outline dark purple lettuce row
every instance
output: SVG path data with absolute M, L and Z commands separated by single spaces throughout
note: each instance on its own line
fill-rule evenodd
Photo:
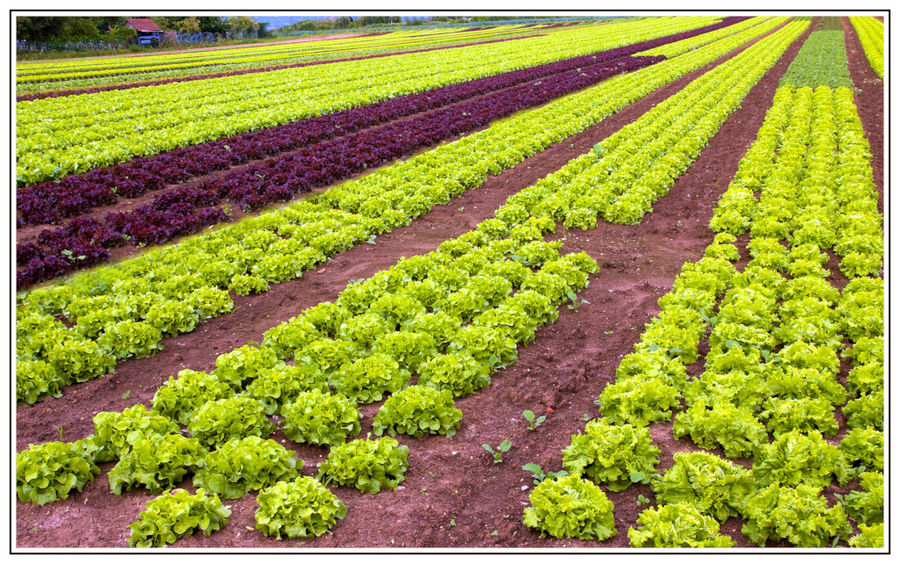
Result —
M 58 260 L 60 247 L 69 248 L 77 242 L 79 230 L 92 235 L 84 244 L 95 245 L 102 240 L 118 245 L 125 236 L 135 245 L 163 243 L 174 237 L 196 232 L 205 226 L 227 220 L 224 211 L 213 206 L 226 200 L 250 211 L 276 202 L 289 200 L 299 193 L 340 180 L 366 169 L 403 156 L 446 139 L 469 132 L 520 110 L 543 104 L 560 96 L 582 89 L 614 75 L 660 62 L 664 57 L 626 57 L 585 65 L 544 80 L 532 81 L 425 113 L 415 119 L 397 121 L 305 147 L 226 174 L 220 178 L 173 189 L 161 194 L 149 204 L 128 212 L 109 212 L 104 219 L 105 227 L 119 237 L 101 237 L 94 219 L 77 218 L 61 229 L 43 231 L 38 238 L 38 256 L 32 258 L 17 275 L 19 289 L 89 264 L 85 259 L 67 261 L 67 270 Z M 36 254 L 33 248 L 19 245 L 17 254 Z
M 121 234 L 90 218 L 81 217 L 73 220 L 63 227 L 57 229 L 41 231 L 36 241 L 17 245 L 17 264 L 25 266 L 17 272 L 17 286 L 21 288 L 38 282 L 56 277 L 75 269 L 91 266 L 106 261 L 110 255 L 107 249 L 124 244 L 124 240 Z
M 398 51 L 337 59 L 319 60 L 232 71 L 226 71 L 151 81 L 136 82 L 99 87 L 34 93 L 17 96 L 17 102 L 95 93 L 107 91 L 128 89 L 149 86 L 157 86 L 166 84 L 232 76 L 319 65 L 415 53 L 457 48 L 517 40 L 542 36 L 544 34 L 533 34 L 526 36 L 505 38 L 472 42 L 456 45 L 443 46 L 404 51 Z M 141 74 L 142 70 L 128 73 L 123 73 L 115 76 L 123 76 Z M 78 77 L 85 79 L 96 78 L 109 75 L 94 75 L 92 76 Z M 199 65 L 195 67 L 180 67 L 183 68 L 201 68 L 208 65 Z M 160 68 L 153 71 L 163 71 L 167 68 Z
M 22 225 L 58 222 L 62 219 L 79 215 L 95 207 L 114 203 L 118 197 L 134 198 L 167 185 L 184 182 L 192 178 L 357 131 L 361 129 L 449 104 L 539 78 L 632 54 L 703 33 L 742 21 L 746 17 L 730 17 L 718 24 L 632 45 L 465 82 L 267 129 L 242 134 L 180 149 L 70 176 L 59 182 L 47 182 L 17 190 L 17 224 Z

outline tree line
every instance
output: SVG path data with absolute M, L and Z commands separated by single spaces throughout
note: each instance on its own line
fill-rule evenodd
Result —
M 20 17 L 16 16 L 16 40 L 49 42 L 60 40 L 98 40 L 128 42 L 137 37 L 137 32 L 126 25 L 126 20 L 132 18 L 103 16 L 99 17 L 68 17 L 58 16 L 36 17 Z M 206 16 L 189 16 L 185 17 L 150 17 L 163 30 L 184 33 L 208 32 L 212 33 L 265 31 L 264 26 L 247 16 L 224 17 Z

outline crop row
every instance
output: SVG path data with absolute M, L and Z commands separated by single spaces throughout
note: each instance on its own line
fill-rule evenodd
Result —
M 269 283 L 290 280 L 337 253 L 411 221 L 415 217 L 469 189 L 481 186 L 488 174 L 495 174 L 552 145 L 593 125 L 628 104 L 719 57 L 780 22 L 773 22 L 630 74 L 615 76 L 601 85 L 499 121 L 484 130 L 326 191 L 319 199 L 330 205 L 305 201 L 158 249 L 110 267 L 101 267 L 68 280 L 18 296 L 17 315 L 17 397 L 31 403 L 64 385 L 101 376 L 112 370 L 117 360 L 155 354 L 163 336 L 188 332 L 204 320 L 231 311 L 232 303 L 223 287 L 244 295 L 267 290 Z M 43 361 L 40 376 L 35 376 L 28 362 Z M 54 317 L 62 315 L 75 326 L 68 327 Z
M 416 119 L 397 122 L 309 146 L 196 185 L 167 191 L 147 205 L 128 212 L 107 213 L 103 226 L 96 222 L 91 223 L 88 229 L 72 234 L 72 224 L 53 231 L 44 231 L 46 243 L 39 237 L 38 242 L 18 246 L 17 257 L 29 261 L 16 277 L 20 288 L 60 274 L 58 267 L 63 251 L 77 252 L 76 260 L 66 261 L 72 268 L 100 263 L 105 247 L 120 245 L 126 240 L 135 245 L 162 243 L 175 236 L 194 233 L 209 225 L 221 222 L 226 217 L 221 209 L 213 207 L 225 200 L 246 210 L 253 210 L 280 201 L 290 200 L 297 194 L 318 186 L 331 184 L 346 177 L 457 135 L 466 133 L 520 110 L 542 104 L 559 96 L 576 91 L 616 74 L 653 64 L 657 59 L 625 57 L 583 67 L 471 100 L 432 111 Z M 114 236 L 98 241 L 94 238 L 98 228 Z M 26 245 L 31 252 L 22 256 Z M 78 255 L 92 258 L 77 260 Z
M 671 291 L 659 300 L 660 312 L 647 326 L 633 352 L 619 363 L 616 382 L 607 386 L 597 400 L 602 419 L 591 421 L 563 452 L 563 467 L 572 475 L 547 481 L 535 489 L 525 522 L 555 536 L 597 538 L 605 511 L 585 508 L 570 492 L 594 491 L 596 481 L 617 492 L 634 483 L 650 483 L 659 507 L 646 509 L 629 535 L 633 546 L 728 547 L 735 541 L 720 534 L 720 525 L 732 515 L 745 518 L 742 532 L 759 545 L 783 540 L 802 547 L 825 546 L 850 535 L 849 514 L 863 533 L 850 541 L 852 546 L 881 546 L 883 510 L 883 341 L 882 284 L 879 278 L 856 277 L 840 292 L 827 281 L 827 257 L 818 247 L 829 239 L 836 248 L 845 241 L 840 225 L 819 225 L 815 233 L 810 228 L 810 218 L 838 217 L 849 223 L 854 211 L 842 216 L 842 204 L 860 197 L 870 211 L 874 193 L 868 152 L 849 89 L 780 89 L 755 142 L 742 162 L 728 193 L 762 191 L 750 223 L 750 261 L 741 273 L 732 265 L 742 256 L 732 233 L 720 232 L 698 262 L 685 264 Z M 688 408 L 675 417 L 674 436 L 687 435 L 702 448 L 722 448 L 727 457 L 754 457 L 750 470 L 704 452 L 676 453 L 673 467 L 658 474 L 659 450 L 652 442 L 647 424 L 670 420 L 684 398 Z M 835 479 L 842 485 L 859 476 L 860 486 L 831 508 L 819 493 Z M 854 367 L 845 388 L 837 380 L 842 334 L 853 342 Z M 836 447 L 822 437 L 838 431 L 832 411 L 849 397 L 855 398 L 843 407 L 850 431 Z M 704 371 L 699 379 L 689 380 L 685 366 L 697 361 L 699 345 L 711 325 Z M 548 505 L 546 495 L 564 486 L 569 489 Z M 737 198 L 726 195 L 719 204 L 732 207 Z
M 731 24 L 701 35 L 694 35 L 644 51 L 637 53 L 642 56 L 662 56 L 670 58 L 746 30 L 770 19 L 767 15 L 752 18 L 736 17 L 723 18 L 723 23 L 727 22 Z
M 196 72 L 200 69 L 207 69 L 213 72 L 220 70 L 234 70 L 317 59 L 342 58 L 388 52 L 394 53 L 459 43 L 467 44 L 479 41 L 495 39 L 509 35 L 521 37 L 536 33 L 535 31 L 504 26 L 474 33 L 457 32 L 442 35 L 426 34 L 418 38 L 402 31 L 372 36 L 276 45 L 261 45 L 245 48 L 194 52 L 181 52 L 159 55 L 59 62 L 18 64 L 17 83 L 31 83 L 39 81 L 82 80 L 112 76 L 119 78 L 139 73 L 144 77 L 169 76 L 180 71 Z
M 18 102 L 80 95 L 161 85 L 259 73 L 294 68 L 351 61 L 355 60 L 394 56 L 399 53 L 388 52 L 334 59 L 315 60 L 275 65 L 264 67 L 239 65 L 233 70 L 214 69 L 216 72 L 207 72 L 199 68 L 192 73 L 187 75 L 173 71 L 160 72 L 161 77 L 150 80 L 136 80 L 145 76 L 143 74 L 129 82 L 116 81 L 109 85 L 86 86 L 82 88 L 71 86 L 67 89 L 45 90 L 18 95 L 15 100 Z M 463 44 L 402 51 L 404 53 L 415 53 L 445 49 L 456 48 L 521 39 L 532 36 L 524 36 L 467 43 Z M 72 81 L 73 83 L 94 82 L 97 79 L 86 81 Z M 169 78 L 164 77 L 170 75 L 175 75 Z
M 814 31 L 805 43 L 781 80 L 781 85 L 808 86 L 814 88 L 821 85 L 825 85 L 833 88 L 842 87 L 851 87 L 852 83 L 847 66 L 846 50 L 844 40 L 844 35 L 842 29 L 824 29 Z
M 392 99 L 267 129 L 196 145 L 149 157 L 135 159 L 129 162 L 70 176 L 59 182 L 47 182 L 17 190 L 17 210 L 22 224 L 57 222 L 63 218 L 79 215 L 95 206 L 114 203 L 119 196 L 133 198 L 171 183 L 178 183 L 221 169 L 308 146 L 333 138 L 347 135 L 368 127 L 448 105 L 531 81 L 633 54 L 639 45 L 615 49 L 465 82 Z M 637 58 L 642 61 L 653 62 L 660 58 Z
M 639 222 L 658 198 L 664 196 L 677 178 L 689 167 L 729 115 L 736 109 L 749 91 L 807 26 L 806 22 L 795 22 L 747 49 L 742 53 L 699 78 L 676 94 L 594 147 L 592 152 L 576 159 L 563 168 L 561 180 L 542 183 L 542 190 L 528 196 L 518 195 L 521 205 L 531 213 L 548 215 L 570 227 L 593 228 L 600 216 L 611 222 L 630 224 Z
M 570 37 L 562 33 L 515 42 L 516 46 L 504 43 L 315 66 L 134 90 L 17 103 L 17 178 L 20 185 L 63 177 L 69 174 L 252 130 L 261 129 L 438 87 L 600 51 L 697 27 L 694 21 L 686 22 L 649 22 L 640 27 L 625 24 L 602 33 L 586 27 Z
M 864 52 L 871 66 L 878 76 L 884 78 L 884 62 L 883 58 L 884 44 L 884 24 L 873 17 L 850 17 L 849 19 L 857 33 Z

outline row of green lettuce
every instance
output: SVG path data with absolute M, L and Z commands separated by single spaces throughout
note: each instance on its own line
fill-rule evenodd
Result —
M 406 32 L 401 31 L 373 36 L 332 39 L 324 38 L 314 42 L 303 42 L 260 44 L 244 47 L 186 52 L 166 52 L 158 54 L 145 54 L 139 57 L 128 56 L 48 61 L 17 61 L 17 91 L 28 90 L 57 89 L 61 86 L 87 86 L 183 76 L 240 69 L 266 67 L 303 61 L 336 59 L 443 46 L 450 44 L 464 44 L 507 37 L 524 36 L 540 33 L 535 30 L 518 26 L 498 26 L 473 32 L 461 30 L 443 34 Z
M 267 331 L 260 346 L 247 345 L 220 356 L 212 373 L 183 371 L 155 393 L 150 413 L 141 404 L 120 413 L 100 413 L 94 418 L 95 434 L 75 443 L 50 443 L 31 447 L 17 457 L 17 483 L 20 499 L 43 503 L 67 496 L 93 478 L 96 462 L 119 460 L 108 476 L 111 487 L 117 494 L 139 485 L 158 491 L 171 487 L 193 472 L 195 485 L 227 498 L 238 497 L 252 490 L 293 478 L 295 468 L 278 445 L 260 442 L 275 429 L 267 416 L 279 412 L 285 434 L 293 441 L 331 446 L 345 462 L 321 465 L 318 477 L 372 492 L 399 485 L 405 471 L 400 446 L 374 447 L 375 441 L 343 441 L 361 431 L 356 404 L 377 401 L 390 394 L 372 422 L 375 434 L 450 435 L 457 430 L 462 416 L 452 398 L 474 392 L 490 383 L 490 373 L 517 360 L 517 347 L 533 340 L 537 326 L 556 319 L 558 305 L 577 298 L 597 264 L 583 253 L 558 257 L 559 242 L 545 243 L 542 235 L 557 228 L 550 216 L 530 212 L 520 203 L 539 199 L 548 187 L 573 179 L 585 158 L 600 159 L 593 151 L 516 195 L 470 233 L 442 244 L 435 252 L 403 260 L 363 282 L 351 284 L 334 303 L 324 302 Z M 698 78 L 696 84 L 718 81 L 760 57 L 773 61 L 802 30 L 802 25 L 773 36 L 729 63 L 731 71 Z M 159 512 L 147 505 L 154 526 L 135 524 L 135 531 L 159 530 L 165 533 L 149 539 L 136 532 L 131 542 L 139 546 L 173 541 L 171 527 L 159 526 Z M 688 94 L 640 122 L 648 127 L 703 100 Z M 164 495 L 157 504 L 184 506 Z M 196 504 L 218 507 L 201 494 Z M 341 454 L 352 446 L 367 454 Z M 179 434 L 180 425 L 186 425 L 191 439 Z M 408 387 L 413 372 L 419 376 L 416 384 Z M 180 525 L 178 535 L 193 529 Z M 643 128 L 629 129 L 636 136 Z
M 619 363 L 615 382 L 607 386 L 597 400 L 602 418 L 589 422 L 562 452 L 566 476 L 543 482 L 533 492 L 525 523 L 557 537 L 606 538 L 615 534 L 610 503 L 595 482 L 619 492 L 634 483 L 650 483 L 658 506 L 646 509 L 628 533 L 633 546 L 730 547 L 735 543 L 719 529 L 732 515 L 744 518 L 743 532 L 753 543 L 786 542 L 803 547 L 830 546 L 851 536 L 851 518 L 861 532 L 848 541 L 855 547 L 883 546 L 884 481 L 883 280 L 878 277 L 881 266 L 881 224 L 868 147 L 849 89 L 787 87 L 780 88 L 755 143 L 744 158 L 710 225 L 718 234 L 699 262 L 685 264 L 671 291 L 659 300 L 660 312 L 647 326 L 634 350 Z M 660 450 L 653 444 L 648 424 L 670 421 L 675 412 L 674 437 L 689 436 L 700 448 L 719 449 L 728 457 L 752 458 L 751 469 L 706 452 L 676 452 L 672 468 L 657 473 Z M 830 283 L 825 248 L 843 257 L 840 270 L 850 279 L 841 292 Z M 843 487 L 857 478 L 859 484 L 830 508 L 821 491 L 835 480 Z M 685 367 L 698 359 L 698 347 L 709 331 L 703 375 L 689 380 Z M 848 430 L 837 447 L 824 439 L 839 432 L 833 409 L 841 407 Z M 749 231 L 749 261 L 741 272 L 732 264 L 742 260 L 736 237 Z M 845 386 L 838 381 L 841 356 L 854 359 Z M 876 249 L 855 246 L 861 236 Z M 864 260 L 851 258 L 862 251 Z
M 862 16 L 848 18 L 856 31 L 866 57 L 876 74 L 883 79 L 884 75 L 884 62 L 883 58 L 884 46 L 884 23 L 873 17 Z
M 261 129 L 465 81 L 578 56 L 664 36 L 713 23 L 714 17 L 652 19 L 604 27 L 589 26 L 524 40 L 280 70 L 126 90 L 100 92 L 73 97 L 50 98 L 17 103 L 16 120 L 17 179 L 20 185 L 61 178 L 67 175 L 249 131 Z
M 487 129 L 328 190 L 324 194 L 154 250 L 115 265 L 101 267 L 17 296 L 17 402 L 33 403 L 49 395 L 60 395 L 63 386 L 92 379 L 112 371 L 119 360 L 156 354 L 164 337 L 188 332 L 207 319 L 233 310 L 229 290 L 241 295 L 266 291 L 270 284 L 293 279 L 338 253 L 411 221 L 436 205 L 447 203 L 467 189 L 478 188 L 487 178 L 602 120 L 631 103 L 784 22 L 776 19 L 670 60 L 636 72 L 612 78 L 601 85 L 497 122 Z M 685 154 L 694 154 L 706 143 L 690 140 L 670 173 L 684 166 Z M 791 23 L 786 33 L 796 33 L 806 23 Z M 717 116 L 703 122 L 707 134 Z M 668 189 L 664 181 L 657 189 Z

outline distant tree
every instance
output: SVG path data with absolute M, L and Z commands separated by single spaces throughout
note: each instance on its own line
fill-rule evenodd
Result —
M 176 20 L 180 20 L 181 18 L 168 17 L 160 16 L 155 16 L 150 18 L 157 26 L 164 30 L 177 30 L 175 23 Z
M 60 37 L 69 38 L 85 38 L 98 39 L 100 36 L 99 30 L 92 20 L 88 18 L 65 18 L 59 33 Z
M 225 33 L 229 28 L 227 18 L 210 16 L 202 16 L 198 17 L 200 27 L 200 31 L 214 33 Z
M 332 23 L 334 28 L 339 29 L 348 28 L 353 21 L 353 18 L 349 16 L 340 16 L 335 18 Z
M 183 33 L 198 33 L 201 31 L 201 27 L 200 22 L 197 17 L 192 16 L 190 17 L 184 18 L 174 24 L 177 30 Z
M 228 23 L 230 30 L 234 31 L 247 32 L 257 31 L 260 27 L 258 22 L 247 16 L 236 16 L 228 18 Z
M 63 24 L 64 18 L 58 17 L 42 17 L 16 16 L 16 39 L 20 40 L 35 41 L 46 41 L 53 38 L 58 37 Z
M 132 43 L 137 37 L 137 31 L 133 28 L 122 25 L 116 25 L 109 29 L 108 34 L 110 38 L 121 43 Z

